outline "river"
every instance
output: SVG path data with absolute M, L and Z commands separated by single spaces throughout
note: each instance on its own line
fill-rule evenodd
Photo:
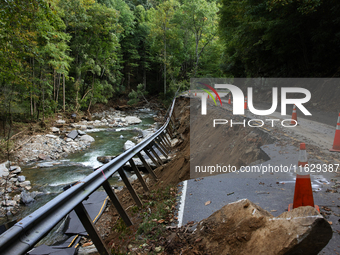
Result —
M 22 175 L 26 176 L 27 180 L 31 181 L 32 185 L 32 190 L 29 192 L 36 191 L 41 192 L 42 196 L 36 197 L 35 202 L 25 206 L 21 206 L 20 210 L 13 218 L 19 220 L 26 216 L 45 204 L 63 191 L 63 187 L 75 182 L 81 180 L 91 173 L 96 168 L 103 164 L 96 160 L 98 156 L 114 156 L 118 155 L 124 151 L 123 148 L 125 142 L 138 135 L 138 132 L 132 130 L 136 127 L 142 129 L 148 129 L 154 122 L 153 117 L 155 113 L 154 112 L 146 114 L 139 115 L 142 121 L 140 124 L 130 126 L 124 129 L 110 129 L 100 128 L 95 131 L 87 132 L 87 134 L 92 136 L 95 140 L 88 149 L 71 154 L 66 158 L 60 159 L 56 161 L 51 161 L 54 165 L 51 167 L 38 168 L 37 165 L 42 162 L 36 162 L 22 167 Z M 109 181 L 114 186 L 119 186 L 124 185 L 119 181 L 119 177 L 114 175 Z M 132 174 L 127 173 L 128 176 Z

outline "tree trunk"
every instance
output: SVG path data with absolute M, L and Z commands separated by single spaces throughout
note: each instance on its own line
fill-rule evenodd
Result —
M 143 80 L 144 90 L 146 90 L 146 69 L 144 65 L 143 74 Z
M 164 31 L 164 97 L 166 94 L 166 22 L 165 20 Z
M 56 95 L 55 102 L 57 103 L 56 107 L 57 109 L 59 94 L 60 86 L 61 74 L 60 73 L 56 74 L 58 75 L 58 83 L 56 87 Z
M 65 74 L 63 74 L 63 110 L 65 113 Z
M 54 68 L 53 81 L 53 100 L 57 99 L 56 98 L 56 71 Z
M 90 109 L 91 105 L 94 95 L 94 74 L 93 72 L 93 76 L 92 89 L 92 93 L 89 105 L 87 110 L 88 112 L 89 113 L 90 113 Z
M 42 118 L 42 122 L 44 122 L 45 113 L 44 110 L 45 105 L 44 98 L 45 90 L 44 86 L 44 82 L 41 84 L 43 84 L 42 87 L 42 106 L 43 104 L 42 111 L 43 117 Z M 41 75 L 41 80 L 42 78 L 42 73 Z

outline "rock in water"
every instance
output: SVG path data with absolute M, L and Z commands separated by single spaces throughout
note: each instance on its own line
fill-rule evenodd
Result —
M 135 146 L 136 144 L 129 140 L 125 142 L 124 146 L 124 150 L 126 151 Z
M 21 191 L 20 198 L 22 203 L 26 205 L 31 203 L 34 202 L 36 197 L 42 195 L 43 193 L 35 191 L 31 192 L 29 192 L 23 191 L 22 193 Z
M 332 237 L 332 229 L 328 222 L 319 214 L 315 208 L 308 206 L 296 208 L 289 212 L 285 212 L 277 217 L 273 217 L 270 213 L 246 199 L 244 199 L 227 205 L 207 218 L 198 223 L 196 230 L 190 239 L 193 245 L 198 240 L 200 240 L 199 245 L 203 247 L 205 253 L 216 254 L 277 254 L 318 254 L 327 244 Z
M 120 139 L 123 139 L 125 137 L 122 135 L 120 135 Z
M 138 124 L 142 122 L 143 121 L 135 116 L 127 116 L 126 118 L 125 116 L 125 121 L 129 124 Z
M 92 136 L 88 135 L 84 135 L 82 136 L 81 136 L 79 140 L 84 142 L 89 143 L 96 141 L 95 140 Z
M 114 156 L 99 156 L 97 157 L 97 161 L 98 161 L 105 164 L 109 162 L 116 157 Z

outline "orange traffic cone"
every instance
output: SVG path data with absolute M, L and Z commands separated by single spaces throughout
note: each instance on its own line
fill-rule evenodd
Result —
M 245 97 L 244 108 L 246 111 L 247 107 L 247 97 Z
M 209 100 L 209 96 L 208 94 L 208 98 Z
M 228 104 L 231 104 L 231 95 L 229 94 Z
M 292 125 L 296 125 L 297 123 L 297 118 L 296 105 L 294 103 L 292 114 L 292 116 L 291 121 L 292 119 L 291 124 Z
M 340 152 L 340 113 L 339 113 L 335 135 L 332 149 L 329 150 L 332 152 Z
M 310 176 L 309 174 L 307 175 L 297 175 L 296 177 L 296 181 L 294 195 L 294 199 L 293 203 L 288 205 L 288 211 L 290 211 L 301 206 L 311 206 L 313 207 L 320 212 L 319 206 L 315 205 L 314 202 Z
M 315 207 L 320 213 L 320 210 L 318 206 L 314 204 L 313 194 L 312 190 L 311 181 L 310 175 L 301 175 L 297 174 L 294 195 L 294 199 L 293 203 L 288 205 L 288 211 L 290 211 L 301 206 L 310 206 Z M 303 167 L 307 164 L 308 164 L 307 156 L 305 143 L 300 143 L 300 148 L 298 166 Z
M 197 93 L 195 93 L 195 96 L 197 96 Z
M 300 146 L 298 166 L 304 167 L 307 163 L 308 164 L 306 149 L 306 147 L 305 143 L 300 143 Z

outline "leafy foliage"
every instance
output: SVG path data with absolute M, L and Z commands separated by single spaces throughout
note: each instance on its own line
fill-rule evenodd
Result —
M 338 13 L 340 9 L 340 4 L 336 1 L 323 1 L 315 0 L 311 1 L 287 0 L 282 1 L 272 0 L 245 0 L 239 1 L 223 0 L 220 15 L 221 19 L 220 26 L 220 33 L 225 45 L 224 71 L 231 75 L 240 77 L 251 76 L 256 77 L 260 76 L 289 77 L 332 76 L 339 70 L 339 22 Z
M 132 105 L 138 103 L 142 98 L 145 99 L 145 97 L 148 93 L 148 92 L 144 90 L 143 84 L 139 84 L 136 91 L 132 89 L 128 96 L 131 99 L 128 102 L 129 105 Z

